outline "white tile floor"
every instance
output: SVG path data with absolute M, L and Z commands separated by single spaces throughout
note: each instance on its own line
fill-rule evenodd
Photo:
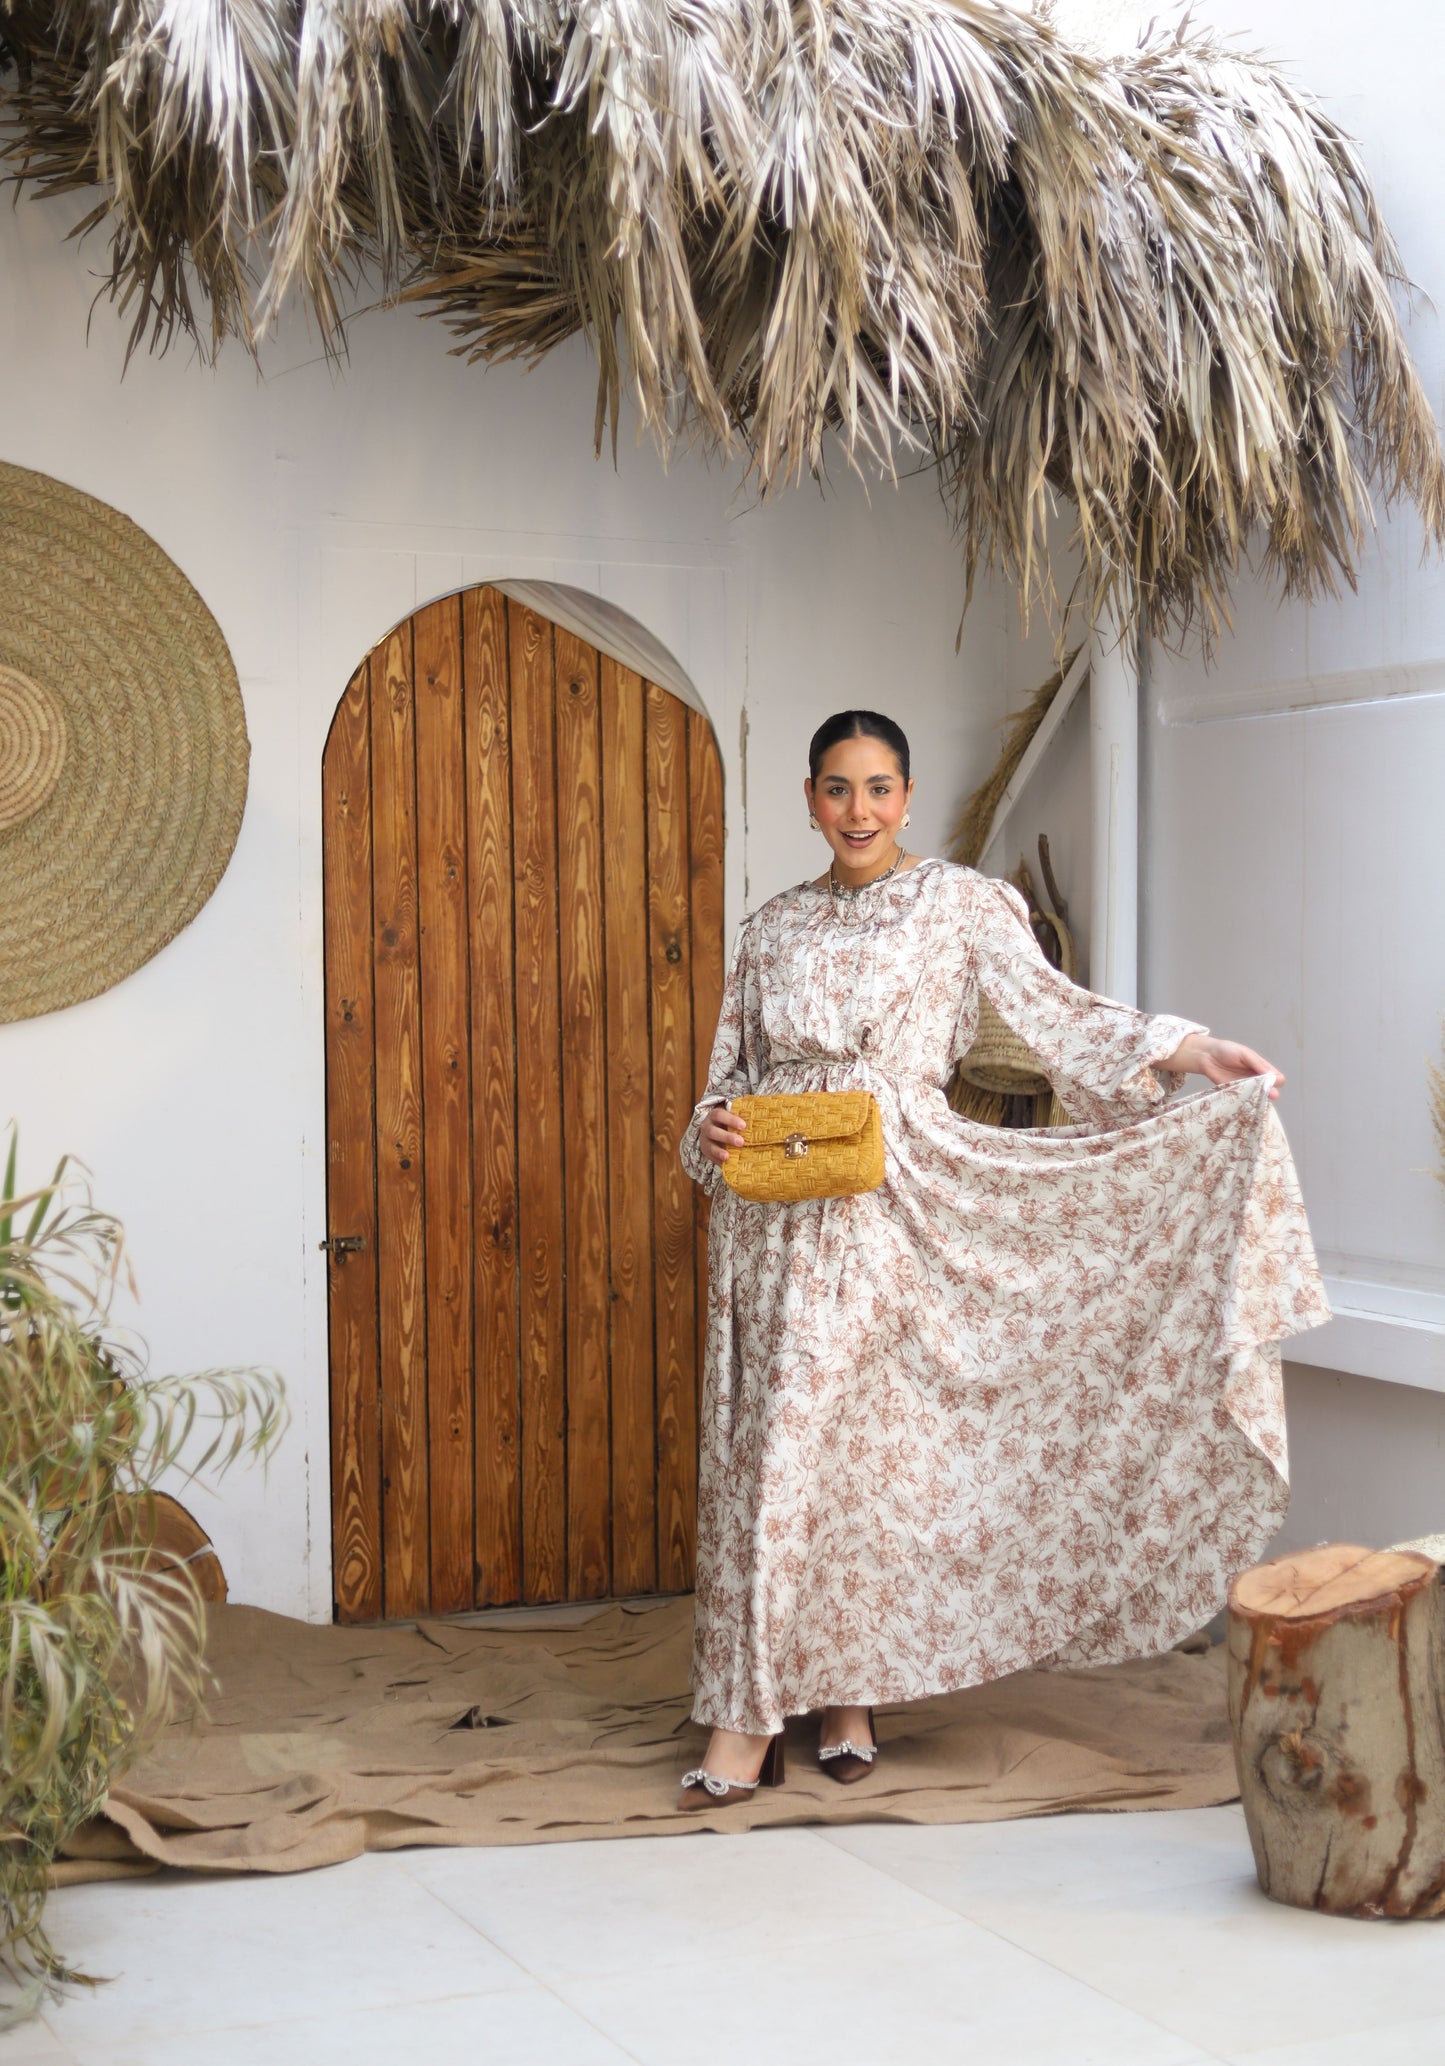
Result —
M 1350 1923 L 1276 1908 L 1259 1896 L 1238 1808 L 1190 1812 L 1080 1816 L 968 1827 L 871 1826 L 462 1851 L 407 1850 L 293 1878 L 205 1879 L 175 1875 L 67 1890 L 54 1897 L 50 1921 L 59 1946 L 90 1971 L 118 1977 L 0 2041 L 0 2066 L 470 2066 L 1010 2066 L 1193 2066 L 1212 2060 L 1260 2066 L 1445 2066 L 1445 1925 Z

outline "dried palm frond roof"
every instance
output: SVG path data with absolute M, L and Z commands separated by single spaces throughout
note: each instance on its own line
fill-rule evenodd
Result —
M 0 111 L 11 169 L 46 192 L 99 188 L 89 226 L 110 223 L 111 289 L 139 339 L 256 337 L 289 293 L 303 295 L 329 341 L 340 342 L 344 298 L 364 276 L 441 314 L 472 357 L 533 357 L 581 331 L 599 358 L 598 438 L 627 378 L 645 423 L 665 446 L 687 434 L 746 451 L 764 490 L 822 468 L 830 435 L 850 457 L 889 469 L 908 446 L 936 459 L 956 506 L 968 573 L 998 565 L 1032 595 L 1048 589 L 1045 525 L 1059 495 L 1074 504 L 1088 611 L 1114 604 L 1166 637 L 1225 615 L 1228 580 L 1258 543 L 1290 591 L 1310 593 L 1348 579 L 1372 521 L 1371 492 L 1418 503 L 1429 539 L 1445 538 L 1445 480 L 1438 431 L 1401 331 L 1399 259 L 1354 146 L 1278 69 L 1190 29 L 1154 37 L 1116 61 L 1074 50 L 1045 19 L 987 0 L 0 0 Z

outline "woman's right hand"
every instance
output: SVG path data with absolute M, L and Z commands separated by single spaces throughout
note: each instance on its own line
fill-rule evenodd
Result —
M 725 1105 L 720 1104 L 709 1108 L 699 1123 L 698 1137 L 702 1152 L 709 1161 L 721 1167 L 728 1159 L 729 1149 L 741 1146 L 747 1123 Z

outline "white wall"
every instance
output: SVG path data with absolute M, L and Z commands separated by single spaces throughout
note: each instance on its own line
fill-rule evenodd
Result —
M 1381 1543 L 1445 1526 L 1445 1188 L 1437 1182 L 1425 1067 L 1440 1057 L 1445 998 L 1445 789 L 1445 565 L 1422 559 L 1419 522 L 1409 509 L 1382 518 L 1355 593 L 1309 607 L 1281 601 L 1269 584 L 1246 579 L 1235 589 L 1235 625 L 1213 662 L 1151 650 L 1141 708 L 1141 997 L 1147 1008 L 1184 1012 L 1261 1049 L 1289 1072 L 1281 1102 L 1338 1318 L 1296 1344 L 1303 1361 L 1286 1367 L 1295 1496 L 1280 1547 L 1336 1536 Z M 1437 9 L 1421 0 L 1387 0 L 1363 14 L 1353 0 L 1197 0 L 1191 19 L 1282 62 L 1358 142 L 1420 298 L 1408 334 L 1438 416 L 1445 415 L 1445 221 L 1439 209 L 1438 90 L 1445 50 Z M 1071 909 L 1088 912 L 1087 736 L 1077 712 L 1018 810 L 1009 857 L 1026 831 L 1064 826 Z M 1128 49 L 1158 10 L 1137 0 L 1056 0 L 1060 27 L 1107 50 Z M 1039 673 L 1037 647 L 1008 634 L 1011 653 Z M 1011 703 L 1030 685 L 1012 656 L 1005 676 Z
M 0 210 L 0 370 L 6 402 L 0 450 L 8 460 L 49 472 L 123 509 L 172 554 L 216 614 L 240 672 L 253 748 L 249 802 L 237 851 L 216 895 L 189 929 L 150 964 L 99 1000 L 0 1032 L 0 1119 L 17 1116 L 30 1173 L 71 1149 L 91 1164 L 97 1198 L 127 1222 L 143 1295 L 136 1319 L 162 1368 L 259 1361 L 286 1374 L 296 1422 L 267 1479 L 240 1471 L 217 1500 L 185 1494 L 216 1540 L 237 1598 L 319 1618 L 330 1614 L 324 1223 L 320 761 L 326 726 L 351 670 L 389 625 L 431 597 L 488 577 L 556 578 L 609 596 L 665 643 L 694 681 L 716 725 L 726 777 L 728 920 L 822 862 L 800 795 L 808 734 L 826 713 L 846 703 L 882 705 L 911 731 L 921 775 L 911 837 L 920 851 L 936 851 L 959 800 L 993 757 L 1001 698 L 1002 611 L 985 600 L 974 608 L 961 655 L 953 650 L 962 578 L 944 512 L 928 477 L 867 491 L 841 469 L 826 495 L 803 489 L 759 510 L 730 471 L 684 456 L 667 470 L 623 428 L 618 469 L 592 458 L 593 370 L 581 347 L 564 350 L 535 370 L 469 368 L 448 356 L 444 332 L 407 311 L 357 320 L 349 365 L 334 371 L 297 321 L 267 347 L 262 374 L 234 347 L 213 372 L 180 352 L 160 362 L 139 355 L 122 381 L 123 328 L 105 304 L 90 312 L 101 248 L 66 244 L 66 209 L 26 199 Z
M 591 586 L 630 610 L 678 656 L 715 718 L 727 780 L 729 918 L 819 863 L 798 792 L 808 731 L 848 701 L 892 708 L 913 733 L 921 777 L 914 842 L 936 851 L 957 802 L 994 757 L 998 718 L 1048 671 L 1047 636 L 1019 637 L 1010 599 L 977 602 L 954 655 L 961 578 L 945 518 L 929 477 L 869 492 L 840 472 L 826 496 L 804 489 L 758 511 L 731 472 L 685 456 L 666 470 L 624 430 L 618 471 L 591 458 L 593 372 L 579 347 L 526 374 L 451 361 L 441 331 L 406 312 L 359 319 L 349 366 L 334 372 L 297 321 L 268 346 L 262 375 L 233 347 L 213 372 L 179 355 L 122 369 L 122 327 L 105 304 L 90 312 L 102 251 L 65 243 L 66 209 L 25 200 L 0 210 L 0 372 L 5 382 L 4 457 L 54 474 L 124 509 L 172 554 L 212 607 L 237 659 L 253 742 L 251 798 L 234 862 L 210 904 L 172 947 L 104 998 L 0 1034 L 0 1117 L 18 1116 L 30 1171 L 72 1148 L 92 1165 L 98 1198 L 128 1221 L 144 1298 L 137 1318 L 163 1367 L 257 1360 L 286 1372 L 297 1422 L 268 1479 L 234 1477 L 220 1502 L 192 1501 L 215 1536 L 238 1597 L 318 1617 L 329 1613 L 323 1204 L 319 768 L 324 731 L 348 673 L 379 634 L 414 606 L 469 581 L 512 574 Z M 1445 585 L 1406 516 L 1383 528 L 1357 598 L 1304 612 L 1247 585 L 1214 673 L 1155 653 L 1147 719 L 1144 998 L 1252 1040 L 1291 1071 L 1283 1106 L 1326 1259 L 1394 1311 L 1308 1336 L 1301 1354 L 1418 1385 L 1445 1338 L 1416 1323 L 1445 1293 L 1445 1196 L 1431 1180 L 1423 1073 L 1445 1001 L 1441 769 L 1445 761 Z M 1366 25 L 1343 0 L 1202 0 L 1196 16 L 1283 54 L 1360 140 L 1414 277 L 1445 299 L 1445 226 L 1437 213 L 1436 65 L 1421 62 L 1423 0 L 1381 0 Z M 1421 1415 L 1445 1432 L 1445 1397 L 1385 1384 L 1351 1393 L 1356 1421 L 1330 1407 L 1330 1388 L 1291 1375 L 1295 1453 L 1308 1461 L 1307 1511 L 1325 1513 L 1357 1468 L 1359 1400 L 1379 1402 L 1373 1532 L 1391 1534 L 1384 1487 L 1422 1451 Z M 1072 909 L 1089 908 L 1082 740 L 1066 730 L 1009 843 L 1050 830 Z M 1266 717 L 1229 702 L 1304 681 L 1320 708 Z M 1413 344 L 1437 399 L 1445 382 L 1439 320 L 1427 309 L 1413 323 Z M 1104 0 L 1113 28 L 1146 10 Z
M 1445 1516 L 1445 1413 L 1439 1393 L 1303 1364 L 1286 1365 L 1286 1401 L 1291 1453 L 1291 1508 L 1274 1546 L 1276 1554 L 1327 1540 L 1381 1546 L 1442 1532 Z
M 1212 668 L 1153 649 L 1143 716 L 1142 997 L 1151 1008 L 1184 1011 L 1262 1049 L 1290 1074 L 1281 1102 L 1338 1318 L 1300 1341 L 1288 1388 L 1296 1496 L 1281 1544 L 1334 1534 L 1381 1542 L 1445 1525 L 1445 1207 L 1428 1113 L 1426 1063 L 1440 1057 L 1445 995 L 1445 807 L 1445 570 L 1437 556 L 1422 563 L 1418 520 L 1407 509 L 1382 520 L 1355 593 L 1309 607 L 1282 603 L 1267 584 L 1245 581 L 1236 592 L 1236 624 Z M 1436 9 L 1419 0 L 1386 0 L 1364 12 L 1351 0 L 1199 0 L 1192 19 L 1281 61 L 1358 141 L 1410 276 L 1424 292 L 1408 333 L 1438 415 L 1445 415 L 1445 223 L 1439 208 L 1439 88 L 1445 44 Z M 1094 32 L 1103 47 L 1124 48 L 1156 10 L 1132 0 L 1060 0 L 1064 28 Z
M 1153 650 L 1146 717 L 1145 996 L 1245 1039 L 1278 1061 L 1291 1078 L 1281 1100 L 1336 1309 L 1343 1317 L 1299 1346 L 1309 1363 L 1445 1391 L 1445 1188 L 1434 1180 L 1426 1064 L 1440 1058 L 1445 995 L 1445 808 L 1445 568 L 1437 555 L 1421 564 L 1421 531 L 1413 509 L 1384 518 L 1362 568 L 1358 593 L 1308 606 L 1281 603 L 1263 582 L 1240 587 L 1234 629 L 1213 669 Z M 1290 59 L 1291 72 L 1359 142 L 1410 275 L 1435 305 L 1445 301 L 1445 223 L 1438 207 L 1438 92 L 1445 46 L 1437 18 L 1413 0 L 1385 0 L 1365 17 L 1345 0 L 1206 0 L 1195 18 Z M 1438 413 L 1445 402 L 1445 336 L 1436 306 L 1421 302 L 1408 334 Z
M 1073 703 L 1031 779 L 1026 783 L 1009 815 L 1006 830 L 986 864 L 990 873 L 1009 874 L 1025 858 L 1040 896 L 1048 900 L 1038 856 L 1039 834 L 1048 837 L 1051 862 L 1077 953 L 1077 980 L 1089 982 L 1091 944 L 1091 803 L 1089 694 L 1087 684 Z M 1041 609 L 1033 609 L 1025 623 L 1011 600 L 1002 611 L 1004 642 L 1003 683 L 1009 712 L 1022 708 L 1066 656 L 1059 651 L 1056 626 Z M 1060 596 L 1067 596 L 1077 570 L 1077 556 L 1068 553 L 1068 523 L 1058 523 L 1052 543 L 1055 578 Z M 1073 623 L 1068 643 L 1077 644 L 1084 629 Z

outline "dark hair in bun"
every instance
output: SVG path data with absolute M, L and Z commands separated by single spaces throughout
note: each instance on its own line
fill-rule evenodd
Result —
M 838 712 L 828 718 L 813 734 L 808 753 L 810 778 L 816 782 L 825 756 L 835 744 L 853 738 L 872 737 L 886 745 L 896 759 L 905 784 L 910 778 L 910 752 L 907 738 L 901 727 L 892 719 L 875 711 L 858 709 Z

